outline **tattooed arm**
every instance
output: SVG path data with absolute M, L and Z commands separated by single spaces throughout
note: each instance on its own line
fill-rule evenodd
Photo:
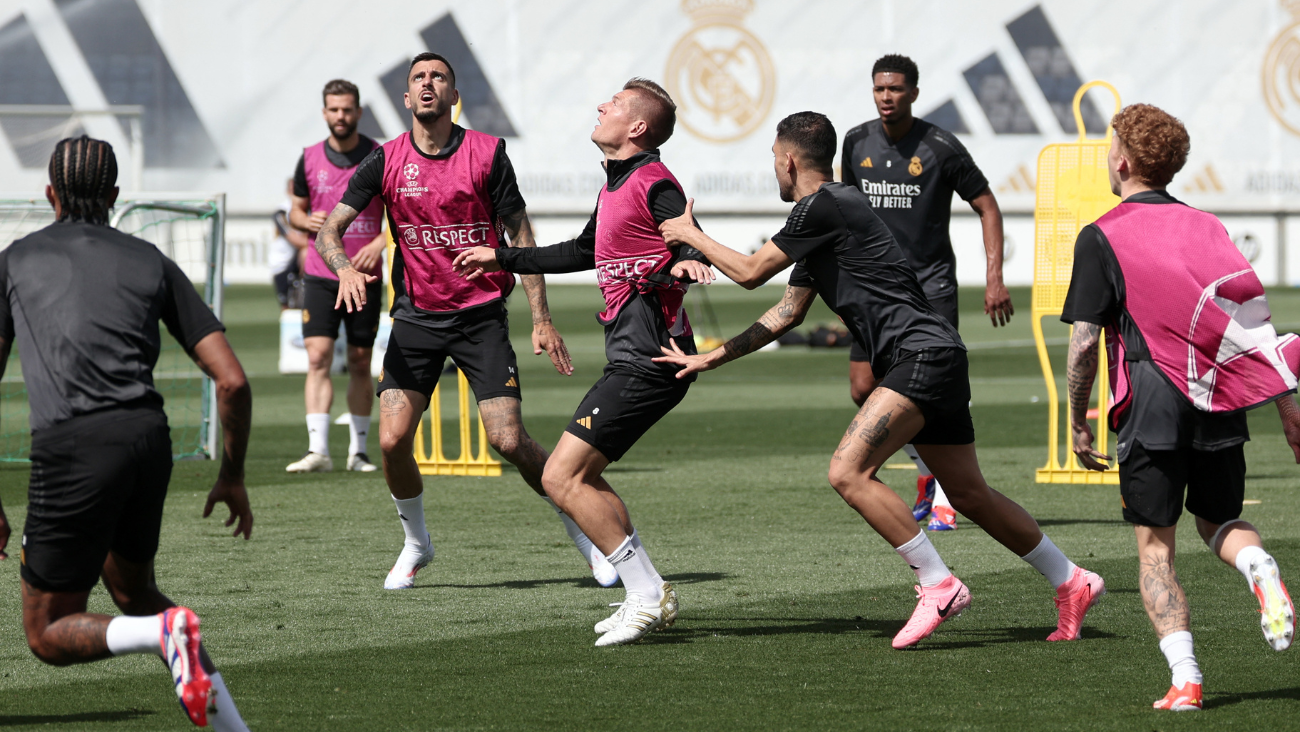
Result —
M 1113 459 L 1094 449 L 1094 436 L 1087 419 L 1087 414 L 1093 383 L 1097 375 L 1101 326 L 1091 323 L 1080 321 L 1075 323 L 1070 341 L 1067 359 L 1067 387 L 1069 402 L 1069 419 L 1073 437 L 1071 445 L 1081 465 L 1090 470 L 1104 470 L 1108 467 L 1097 460 L 1109 461 Z
M 802 322 L 815 296 L 815 291 L 811 288 L 788 286 L 781 301 L 764 314 L 758 321 L 745 331 L 709 353 L 700 355 L 688 355 L 681 351 L 673 341 L 673 349 L 663 348 L 664 356 L 651 359 L 657 363 L 670 363 L 685 367 L 677 373 L 677 378 L 683 378 L 692 373 L 710 370 L 759 349 Z
M 521 282 L 529 303 L 533 322 L 532 341 L 535 356 L 546 352 L 558 372 L 565 375 L 571 375 L 573 371 L 571 359 L 563 340 L 553 324 L 549 311 L 544 275 L 520 275 Z M 537 248 L 526 209 L 502 217 L 513 248 Z
M 349 312 L 358 311 L 366 305 L 366 285 L 379 279 L 375 276 L 363 274 L 354 267 L 346 254 L 342 241 L 343 234 L 360 213 L 355 208 L 340 202 L 330 214 L 317 234 L 315 247 L 329 269 L 339 277 L 339 286 L 335 309 L 346 306 Z
M 1283 396 L 1276 402 L 1287 442 L 1293 451 L 1297 464 L 1300 464 L 1300 407 L 1297 406 L 1295 398 L 1288 394 Z

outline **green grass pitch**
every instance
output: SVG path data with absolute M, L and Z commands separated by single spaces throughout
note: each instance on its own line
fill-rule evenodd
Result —
M 1178 566 L 1190 600 L 1208 707 L 1200 714 L 1156 713 L 1149 706 L 1168 689 L 1168 673 L 1138 596 L 1132 529 L 1121 522 L 1116 488 L 1036 485 L 1032 471 L 1045 462 L 1046 393 L 1030 341 L 1028 290 L 1013 292 L 1019 312 L 1010 328 L 993 330 L 981 313 L 982 289 L 962 291 L 962 334 L 971 345 L 973 407 L 982 466 L 989 483 L 1026 506 L 1068 556 L 1105 576 L 1110 593 L 1087 618 L 1081 642 L 1045 643 L 1056 619 L 1051 590 L 1039 575 L 968 522 L 933 541 L 973 592 L 972 608 L 910 652 L 893 651 L 888 642 L 912 611 L 914 576 L 825 482 L 828 459 L 854 411 L 848 397 L 846 352 L 790 348 L 758 354 L 703 376 L 680 406 L 607 474 L 627 503 L 657 566 L 679 589 L 683 612 L 676 626 L 634 646 L 597 650 L 591 628 L 623 590 L 598 588 L 549 508 L 507 467 L 502 478 L 426 478 L 426 513 L 438 554 L 410 592 L 380 590 L 403 536 L 380 474 L 285 475 L 282 468 L 305 450 L 301 378 L 275 374 L 277 315 L 270 288 L 231 287 L 226 306 L 230 338 L 252 378 L 255 417 L 247 480 L 257 519 L 252 541 L 232 540 L 218 520 L 198 518 L 217 465 L 188 461 L 176 465 L 157 565 L 162 590 L 201 614 L 207 645 L 254 730 L 639 729 L 1134 729 L 1296 729 L 1300 695 L 1296 652 L 1269 651 L 1259 632 L 1257 606 L 1239 574 L 1212 558 L 1185 517 Z M 22 630 L 17 558 L 0 565 L 0 729 L 188 729 L 159 662 L 139 655 L 71 668 L 44 667 L 27 650 Z M 574 354 L 576 374 L 562 378 L 528 347 L 526 302 L 513 300 L 527 428 L 549 448 L 604 364 L 595 287 L 555 286 L 549 295 L 556 321 Z M 1300 577 L 1297 471 L 1271 407 L 1253 413 L 1247 491 L 1246 518 L 1258 524 L 1287 577 Z M 738 333 L 780 297 L 780 289 L 715 286 L 709 291 L 726 337 Z M 15 532 L 9 551 L 17 553 L 28 471 L 0 467 L 0 494 Z M 1287 330 L 1300 326 L 1300 294 L 1271 292 L 1276 322 Z M 892 468 L 882 474 L 910 502 L 916 472 Z M 1065 327 L 1048 324 L 1060 373 Z M 92 611 L 115 612 L 101 587 L 91 597 Z M 331 450 L 346 454 L 346 429 L 334 428 Z M 819 302 L 807 325 L 834 318 Z

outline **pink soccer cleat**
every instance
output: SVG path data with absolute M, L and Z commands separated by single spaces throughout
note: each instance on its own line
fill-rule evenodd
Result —
M 1176 711 L 1194 711 L 1201 710 L 1203 705 L 1202 684 L 1188 682 L 1181 687 L 1171 686 L 1165 697 L 1153 703 L 1153 709 Z
M 1085 614 L 1105 593 L 1104 581 L 1098 574 L 1076 567 L 1070 579 L 1058 588 L 1055 603 L 1059 611 L 1058 629 L 1047 637 L 1048 641 L 1076 640 L 1080 638 L 1081 625 Z
M 970 605 L 971 597 L 969 590 L 961 581 L 951 575 L 942 582 L 931 588 L 916 587 L 919 602 L 909 620 L 892 641 L 893 648 L 901 649 L 913 646 L 930 635 L 943 622 L 959 615 Z
M 175 607 L 162 612 L 162 627 L 160 643 L 165 661 L 171 672 L 175 686 L 175 690 L 182 708 L 195 726 L 206 727 L 211 687 L 211 680 L 200 662 L 199 650 L 200 646 L 199 617 L 191 610 L 184 607 Z

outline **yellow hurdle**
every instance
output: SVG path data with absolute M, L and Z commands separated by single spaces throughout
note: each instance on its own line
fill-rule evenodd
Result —
M 1036 471 L 1036 482 L 1044 483 L 1118 484 L 1118 466 L 1102 472 L 1088 470 L 1079 465 L 1071 448 L 1065 449 L 1065 463 L 1061 461 L 1061 426 L 1059 396 L 1043 333 L 1042 318 L 1061 316 L 1072 273 L 1074 246 L 1079 232 L 1118 204 L 1119 200 L 1110 190 L 1107 161 L 1113 131 L 1109 125 L 1103 139 L 1087 139 L 1080 106 L 1085 92 L 1093 87 L 1105 87 L 1115 96 L 1115 113 L 1121 109 L 1120 95 L 1112 85 L 1103 81 L 1092 81 L 1080 86 L 1073 99 L 1073 112 L 1079 134 L 1076 142 L 1047 145 L 1041 152 L 1038 161 L 1035 214 L 1035 255 L 1032 303 L 1032 327 L 1040 363 L 1046 383 L 1048 408 L 1047 463 Z M 1106 352 L 1103 339 L 1100 356 L 1098 384 L 1098 417 L 1095 433 L 1098 450 L 1107 454 L 1109 389 Z M 1073 443 L 1067 421 L 1066 445 Z
M 448 458 L 443 451 L 444 446 L 441 413 L 441 386 L 436 387 L 432 395 L 427 418 L 422 418 L 415 435 L 414 453 L 421 474 L 428 475 L 497 476 L 502 474 L 501 463 L 490 456 L 486 432 L 480 414 L 477 421 L 477 452 L 473 452 L 471 444 L 472 422 L 470 403 L 471 388 L 463 372 L 457 369 L 460 454 L 455 458 Z M 431 425 L 432 440 L 426 441 L 425 422 Z

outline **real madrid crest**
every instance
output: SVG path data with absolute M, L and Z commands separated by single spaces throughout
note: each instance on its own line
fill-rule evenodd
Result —
M 731 142 L 742 138 L 753 132 L 768 115 L 775 95 L 775 72 L 771 59 L 761 41 L 741 25 L 741 19 L 753 9 L 753 0 L 682 0 L 681 7 L 695 24 L 676 44 L 669 55 L 665 72 L 666 87 L 678 105 L 678 119 L 693 135 L 714 142 Z
M 913 156 L 911 159 L 908 169 L 909 173 L 913 176 L 919 176 L 923 171 L 923 166 L 920 157 Z
M 1266 102 L 1274 118 L 1292 134 L 1300 135 L 1300 0 L 1281 0 L 1283 6 L 1291 15 L 1291 22 L 1275 37 L 1266 54 L 1262 71 L 1263 91 Z

